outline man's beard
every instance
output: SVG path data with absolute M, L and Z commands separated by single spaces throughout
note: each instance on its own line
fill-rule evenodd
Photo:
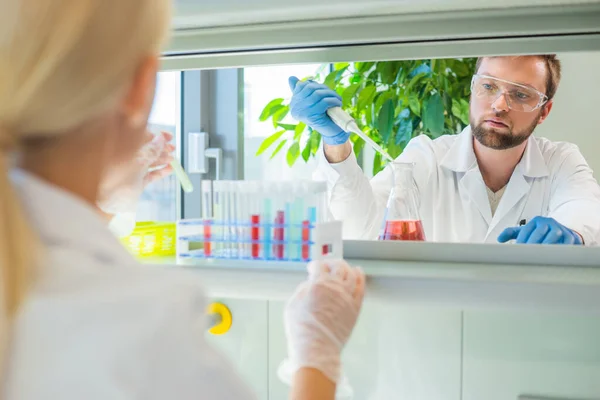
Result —
M 505 150 L 519 146 L 529 138 L 535 129 L 541 117 L 541 111 L 532 123 L 532 124 L 522 131 L 518 132 L 514 132 L 509 128 L 508 132 L 501 132 L 493 128 L 484 127 L 485 120 L 483 120 L 478 124 L 476 126 L 472 118 L 470 122 L 472 133 L 479 143 L 486 147 L 497 150 Z

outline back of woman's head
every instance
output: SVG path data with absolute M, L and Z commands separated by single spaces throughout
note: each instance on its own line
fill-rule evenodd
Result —
M 14 194 L 8 178 L 8 153 L 26 140 L 53 137 L 69 131 L 117 106 L 126 92 L 141 62 L 145 57 L 158 55 L 169 27 L 170 17 L 170 0 L 0 0 L 0 269 L 2 276 L 0 314 L 10 319 L 22 302 L 32 279 L 31 269 L 34 261 L 31 248 L 37 240 L 27 225 L 26 219 Z M 6 340 L 6 325 L 1 329 L 2 341 Z

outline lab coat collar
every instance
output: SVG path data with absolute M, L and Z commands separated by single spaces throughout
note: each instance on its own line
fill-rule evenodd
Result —
M 108 224 L 96 210 L 82 200 L 62 189 L 46 182 L 25 171 L 16 169 L 11 172 L 11 180 L 24 205 L 24 209 L 31 223 L 37 231 L 44 245 L 73 248 L 79 251 L 90 254 L 114 265 L 135 262 L 134 258 L 108 229 Z
M 445 168 L 455 172 L 466 172 L 477 166 L 477 160 L 473 148 L 473 138 L 470 126 L 467 126 L 457 137 L 446 154 L 441 160 L 440 165 Z M 548 168 L 538 144 L 533 135 L 529 137 L 525 151 L 522 158 L 517 167 L 522 174 L 527 177 L 536 178 L 548 176 L 549 173 Z
M 549 170 L 542 153 L 537 141 L 532 134 L 529 138 L 524 154 L 519 164 L 519 165 L 524 176 L 532 178 L 539 178 L 549 176 Z
M 467 126 L 456 138 L 444 157 L 442 159 L 440 163 L 441 166 L 449 170 L 456 172 L 466 172 L 477 166 L 477 160 L 473 148 L 473 138 L 470 126 Z

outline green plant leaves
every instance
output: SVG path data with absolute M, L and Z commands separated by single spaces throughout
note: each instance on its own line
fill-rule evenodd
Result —
M 414 136 L 424 134 L 434 138 L 444 134 L 452 134 L 469 123 L 469 107 L 470 83 L 476 58 L 459 59 L 411 60 L 376 62 L 335 63 L 331 72 L 331 64 L 323 64 L 314 79 L 327 85 L 342 97 L 343 106 L 357 122 L 359 127 L 392 155 L 399 155 Z M 271 120 L 278 131 L 263 141 L 257 154 L 264 154 L 267 149 L 274 148 L 271 158 L 286 149 L 286 162 L 291 165 L 301 158 L 306 162 L 317 153 L 321 142 L 321 136 L 303 123 L 292 124 L 284 122 L 289 114 L 289 106 L 282 97 L 269 102 L 260 115 L 260 121 Z M 366 143 L 361 139 L 352 134 L 353 150 L 358 156 Z M 381 171 L 386 162 L 377 156 L 373 165 L 373 172 Z M 283 132 L 290 132 L 288 137 Z
M 415 114 L 419 116 L 421 116 L 421 105 L 420 100 L 417 94 L 412 92 L 409 96 L 409 107 L 411 111 Z
M 413 89 L 416 84 L 427 75 L 423 73 L 419 73 L 421 74 L 418 74 L 413 77 L 412 78 L 409 83 L 406 87 L 406 93 L 410 93 Z
M 288 149 L 288 151 L 286 156 L 286 160 L 289 166 L 291 167 L 295 163 L 297 159 L 300 155 L 300 146 L 299 142 L 295 141 Z
M 294 140 L 299 140 L 299 139 L 306 128 L 306 124 L 302 122 L 299 122 L 296 126 L 294 130 L 295 131 L 294 136 Z
M 284 100 L 283 98 L 276 98 L 268 103 L 264 108 L 259 118 L 260 121 L 263 122 L 265 121 L 281 108 L 283 108 L 282 104 Z
M 334 64 L 334 68 L 335 70 L 346 69 L 350 66 L 350 63 L 346 62 L 339 62 Z
M 349 86 L 343 91 L 342 98 L 343 107 L 345 108 L 350 106 L 352 102 L 352 100 L 358 91 L 360 89 L 361 85 L 360 83 L 356 83 Z
M 309 162 L 308 161 L 311 155 L 311 143 L 309 139 L 306 144 L 301 154 L 302 157 L 305 162 Z
M 391 99 L 394 99 L 395 96 L 395 92 L 393 91 L 385 91 L 387 92 L 383 92 L 379 93 L 376 97 L 375 106 L 375 112 L 378 113 L 380 112 L 382 107 L 385 102 Z M 396 106 L 396 101 L 394 100 L 394 106 Z
M 389 85 L 393 84 L 396 80 L 398 73 L 399 66 L 397 62 L 384 62 L 377 64 L 377 69 L 380 75 L 380 79 L 382 83 Z
M 287 131 L 295 131 L 295 130 L 297 126 L 292 124 L 277 123 L 276 126 L 284 129 Z
M 256 153 L 256 157 L 257 156 L 261 154 L 281 137 L 286 131 L 282 130 L 283 131 L 279 131 L 264 139 Z
M 421 64 L 412 70 L 409 75 L 409 78 L 415 77 L 417 75 L 422 75 L 420 74 L 426 75 L 430 75 L 432 71 L 431 67 L 425 63 L 421 63 Z
M 353 64 L 358 73 L 363 74 L 369 71 L 375 64 L 375 62 L 358 62 Z
M 370 104 L 373 102 L 374 97 L 376 93 L 376 87 L 374 86 L 366 86 L 361 92 L 359 96 L 357 108 L 360 111 L 364 109 Z
M 459 118 L 463 124 L 468 125 L 469 123 L 469 103 L 464 99 L 457 100 L 452 98 L 452 114 Z
M 373 176 L 374 176 L 383 169 L 381 155 L 380 153 L 376 153 L 374 157 L 373 164 L 372 172 Z
M 410 110 L 405 108 L 401 112 L 398 117 L 397 122 L 398 120 L 399 128 L 396 137 L 395 143 L 402 146 L 406 145 L 412 137 L 413 129 L 413 122 L 410 118 Z
M 275 106 L 277 107 L 281 107 L 271 116 L 274 128 L 278 128 L 278 123 L 286 117 L 289 112 L 289 106 Z
M 310 138 L 311 148 L 311 152 L 314 156 L 315 155 L 320 146 L 322 138 L 321 134 L 315 131 L 311 131 Z
M 283 139 L 278 145 L 273 152 L 270 157 L 270 159 L 273 159 L 282 149 L 287 142 L 287 140 Z
M 365 144 L 365 141 L 361 138 L 356 135 L 353 135 L 357 137 L 356 138 L 353 145 L 353 150 L 356 157 L 358 157 L 360 153 L 364 148 Z
M 321 136 L 317 131 L 310 129 L 309 138 L 304 147 L 301 154 L 304 161 L 306 162 L 309 160 L 310 156 L 315 154 L 319 147 L 320 146 Z
M 324 82 L 324 84 L 330 88 L 331 89 L 335 89 L 335 88 L 340 81 L 342 79 L 343 75 L 349 67 L 347 64 L 346 66 L 340 69 L 337 69 L 331 72 L 326 78 Z
M 384 144 L 388 143 L 392 130 L 394 122 L 394 115 L 395 109 L 394 102 L 390 99 L 385 102 L 381 108 L 378 118 L 378 129 L 381 136 Z
M 444 117 L 444 111 L 443 102 L 440 93 L 436 93 L 424 101 L 423 118 L 424 126 L 434 137 L 438 137 L 443 134 L 445 118 Z

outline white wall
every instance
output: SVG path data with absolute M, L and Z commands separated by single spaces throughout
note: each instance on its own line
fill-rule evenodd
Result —
M 563 76 L 555 99 L 554 106 L 547 120 L 537 128 L 536 135 L 546 137 L 550 139 L 570 142 L 578 145 L 582 153 L 594 171 L 597 180 L 600 176 L 600 111 L 598 107 L 600 95 L 600 52 L 594 53 L 571 53 L 559 55 L 563 66 Z

